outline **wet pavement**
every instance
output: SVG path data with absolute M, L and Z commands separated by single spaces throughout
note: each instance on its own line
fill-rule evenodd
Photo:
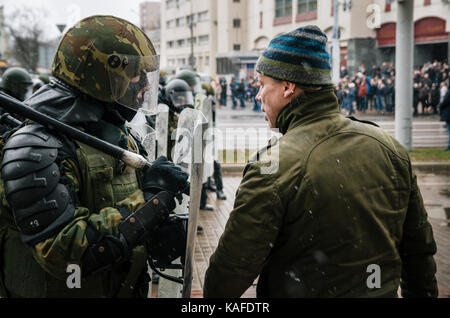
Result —
M 450 298 L 450 225 L 446 215 L 445 209 L 447 209 L 448 216 L 450 219 L 450 171 L 444 172 L 426 172 L 416 171 L 419 185 L 434 233 L 438 248 L 435 258 L 437 265 L 437 278 L 439 286 L 439 297 Z M 235 193 L 241 181 L 241 174 L 224 174 L 224 191 L 227 197 L 225 201 L 216 200 L 216 193 L 209 192 L 209 203 L 215 207 L 215 211 L 200 211 L 199 222 L 204 228 L 203 234 L 197 234 L 192 292 L 192 297 L 202 297 L 202 292 L 205 273 L 209 263 L 209 259 L 216 248 L 220 237 L 223 232 L 230 213 L 233 207 Z M 243 296 L 243 298 L 252 298 L 256 296 L 256 283 L 254 283 Z

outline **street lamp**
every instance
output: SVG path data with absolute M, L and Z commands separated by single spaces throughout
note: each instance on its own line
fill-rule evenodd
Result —
M 188 60 L 189 64 L 194 71 L 196 70 L 195 66 L 196 63 L 194 55 L 194 27 L 195 25 L 194 20 L 194 16 L 192 6 L 192 0 L 190 2 L 191 13 L 189 18 L 190 38 L 190 46 L 191 50 L 190 55 Z
M 340 80 L 340 45 L 339 40 L 340 36 L 339 23 L 339 6 L 342 5 L 344 11 L 351 10 L 353 6 L 353 0 L 345 0 L 341 2 L 338 0 L 334 0 L 333 6 L 334 12 L 334 24 L 332 32 L 331 50 L 332 60 L 332 81 L 337 85 Z

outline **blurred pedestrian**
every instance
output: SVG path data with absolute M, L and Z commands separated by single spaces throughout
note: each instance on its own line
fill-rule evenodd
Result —
M 441 121 L 442 121 L 446 122 L 447 132 L 448 130 L 449 140 L 448 145 L 446 149 L 446 151 L 450 151 L 450 91 L 448 92 L 447 92 L 444 98 L 439 107 L 440 112 L 441 116 Z
M 394 110 L 394 102 L 395 88 L 392 79 L 388 78 L 387 79 L 385 89 L 385 94 L 386 108 L 387 112 L 393 112 Z
M 241 78 L 239 81 L 237 89 L 237 92 L 238 98 L 240 102 L 240 106 L 241 108 L 245 108 L 245 98 L 246 90 L 245 86 L 244 79 Z
M 441 104 L 444 99 L 444 98 L 447 93 L 448 89 L 448 87 L 445 81 L 442 81 L 440 85 L 440 102 Z
M 413 84 L 413 116 L 417 116 L 418 114 L 418 105 L 420 100 L 419 99 L 419 93 L 421 88 L 420 86 L 422 85 L 421 82 L 417 82 Z
M 238 85 L 235 78 L 233 77 L 231 81 L 230 86 L 232 102 L 233 104 L 232 109 L 236 109 L 237 105 L 237 101 L 236 100 L 238 92 Z
M 220 82 L 221 92 L 221 98 L 220 96 L 221 105 L 225 107 L 227 106 L 227 94 L 228 86 L 227 82 L 225 78 L 222 78 Z
M 429 95 L 429 90 L 428 81 L 424 81 L 424 82 L 419 83 L 419 102 L 421 103 L 422 109 L 422 113 L 423 115 L 428 107 Z
M 432 86 L 430 92 L 429 106 L 431 107 L 432 114 L 436 114 L 438 113 L 438 109 L 437 108 L 440 102 L 440 91 L 437 85 L 437 83 L 432 83 Z
M 377 82 L 374 78 L 370 77 L 366 77 L 369 79 L 368 94 L 367 93 L 368 102 L 368 106 L 370 110 L 376 109 L 376 96 L 377 86 Z
M 358 96 L 357 100 L 358 102 L 358 111 L 360 111 L 365 112 L 367 108 L 367 95 L 368 91 L 367 84 L 365 77 L 364 76 L 357 82 Z
M 345 109 L 349 110 L 348 111 L 348 115 L 350 116 L 354 114 L 355 112 L 353 106 L 353 104 L 356 98 L 356 85 L 352 82 L 348 84 L 348 88 L 345 91 L 344 104 Z
M 379 79 L 378 81 L 376 95 L 376 108 L 378 113 L 382 113 L 386 110 L 385 99 L 385 92 L 386 94 L 385 86 L 383 82 L 383 80 Z

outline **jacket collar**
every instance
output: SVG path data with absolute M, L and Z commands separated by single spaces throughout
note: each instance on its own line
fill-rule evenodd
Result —
M 339 113 L 338 106 L 338 102 L 332 86 L 317 91 L 307 92 L 297 97 L 285 106 L 279 113 L 276 121 L 276 125 L 279 130 L 283 134 L 292 129 L 305 123 L 325 115 Z

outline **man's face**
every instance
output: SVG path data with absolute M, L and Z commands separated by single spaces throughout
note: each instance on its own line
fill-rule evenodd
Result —
M 266 115 L 266 121 L 268 121 L 270 128 L 276 128 L 276 120 L 279 113 L 282 109 L 287 103 L 285 96 L 285 86 L 282 81 L 277 81 L 270 77 L 258 74 L 258 79 L 260 84 L 260 88 L 258 93 L 256 97 L 257 101 L 261 102 L 261 109 Z

